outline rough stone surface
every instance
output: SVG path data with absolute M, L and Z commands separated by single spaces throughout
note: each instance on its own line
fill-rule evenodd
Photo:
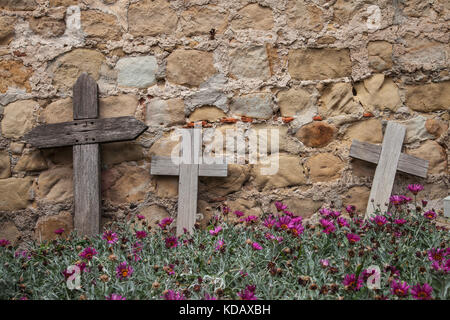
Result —
M 129 161 L 138 161 L 144 159 L 144 154 L 143 149 L 140 145 L 133 142 L 116 142 L 114 143 L 107 143 L 101 145 L 101 154 L 102 164 L 107 165 L 117 164 L 122 162 Z
M 10 159 L 8 152 L 5 150 L 1 150 L 0 153 L 0 179 L 3 179 L 8 178 L 11 176 Z
M 63 202 L 72 198 L 73 198 L 73 171 L 71 167 L 65 167 L 55 167 L 41 173 L 39 176 L 35 189 L 37 195 L 39 199 L 45 201 L 58 203 L 59 202 Z
M 370 190 L 368 187 L 364 186 L 357 186 L 350 188 L 342 197 L 342 203 L 344 208 L 349 205 L 353 205 L 357 208 L 356 209 L 359 214 L 364 214 L 366 210 L 367 206 L 369 200 Z
M 318 7 L 312 3 L 308 4 L 306 0 L 296 0 L 292 1 L 289 1 L 287 5 L 288 25 L 289 27 L 303 31 L 303 30 L 312 31 L 318 32 L 323 29 L 324 25 L 324 12 Z
M 171 134 L 163 136 L 153 143 L 149 151 L 149 156 L 153 156 L 153 155 L 170 157 L 172 153 L 177 154 L 177 152 L 179 153 L 180 148 L 179 143 L 180 145 L 180 135 L 174 132 L 171 133 Z
M 20 61 L 12 60 L 0 60 L 0 93 L 4 93 L 7 92 L 8 88 L 15 88 L 24 89 L 28 92 L 32 91 L 29 81 L 32 71 L 30 68 L 24 66 Z
M 350 76 L 352 71 L 349 50 L 345 49 L 338 50 L 334 49 L 327 49 L 302 49 L 290 50 L 289 55 L 289 73 L 293 79 L 302 80 L 321 80 L 331 78 L 338 78 Z
M 232 77 L 241 78 L 250 78 L 263 80 L 267 80 L 270 76 L 270 71 L 267 53 L 265 46 L 257 46 L 243 49 L 241 48 L 236 48 L 230 51 L 230 72 Z
M 155 73 L 157 72 L 158 68 L 157 62 L 155 56 L 142 56 L 138 57 L 129 57 L 120 59 L 115 67 L 118 71 L 118 84 L 122 86 L 129 87 L 145 88 L 150 86 L 156 82 Z
M 240 219 L 244 219 L 249 216 L 251 215 L 260 217 L 261 216 L 263 212 L 256 201 L 251 199 L 250 200 L 244 199 L 238 199 L 236 200 L 227 202 L 227 206 L 232 210 L 229 214 L 227 219 L 230 221 L 239 221 Z M 239 218 L 232 213 L 236 211 L 240 211 L 244 213 L 244 215 L 240 218 Z
M 360 105 L 355 101 L 353 96 L 352 87 L 350 83 L 336 83 L 327 85 L 324 89 L 320 99 L 320 103 L 319 112 L 322 116 L 328 117 L 337 116 L 345 114 L 354 114 L 361 113 L 362 109 Z
M 122 164 L 102 172 L 102 189 L 104 198 L 111 202 L 112 204 L 133 203 L 137 203 L 143 200 L 147 191 L 147 187 L 150 182 L 150 177 L 149 170 L 125 164 Z
M 341 159 L 330 153 L 320 153 L 308 159 L 306 163 L 306 167 L 308 168 L 310 179 L 311 177 L 312 182 L 325 182 L 334 180 L 340 177 L 341 171 L 344 167 L 344 164 Z
M 345 134 L 345 138 L 351 141 L 351 140 L 355 139 L 360 141 L 372 143 L 382 143 L 383 136 L 382 129 L 382 125 L 380 120 L 376 119 L 369 119 L 371 120 L 362 121 L 352 125 L 348 128 Z
M 337 130 L 334 126 L 322 121 L 317 121 L 319 122 L 314 122 L 306 125 L 302 127 L 297 131 L 296 136 L 302 143 L 309 147 L 315 147 L 313 148 L 323 147 L 329 144 L 333 139 Z
M 30 200 L 32 200 L 32 195 L 30 191 L 33 181 L 33 177 L 27 177 L 23 178 L 16 178 L 0 179 L 0 211 L 12 211 L 21 209 L 25 209 L 30 204 Z
M 62 89 L 71 90 L 75 82 L 81 74 L 81 73 L 86 72 L 97 81 L 100 76 L 100 69 L 106 58 L 98 51 L 87 49 L 75 49 L 57 58 L 50 66 L 48 71 L 53 75 L 53 83 L 57 88 Z
M 221 12 L 214 6 L 204 7 L 198 8 L 193 6 L 186 10 L 182 12 L 179 23 L 181 27 L 182 33 L 183 35 L 188 37 L 209 34 L 212 29 L 214 29 L 216 34 L 222 34 L 227 26 L 227 20 L 228 14 Z
M 157 99 L 151 99 L 146 105 L 146 124 L 150 126 L 171 126 L 185 123 L 184 103 L 182 99 L 172 99 L 164 100 L 156 98 Z
M 22 101 L 18 101 L 10 104 L 5 107 L 3 120 L 1 121 L 2 134 L 4 137 L 13 138 L 19 138 L 32 129 L 35 123 L 34 118 L 34 112 L 38 105 L 36 101 L 30 100 L 24 100 Z
M 206 106 L 198 108 L 196 110 L 189 115 L 189 121 L 193 121 L 194 122 L 203 120 L 213 122 L 221 119 L 222 118 L 226 117 L 226 114 L 220 109 L 216 107 L 209 106 Z
M 112 96 L 104 98 L 99 99 L 99 114 L 100 118 L 107 118 L 129 116 L 134 116 L 139 103 L 137 97 L 131 94 L 126 95 Z
M 199 190 L 200 192 L 209 198 L 217 197 L 221 197 L 240 190 L 249 177 L 249 170 L 248 166 L 235 164 L 228 164 L 228 177 L 200 177 Z
M 426 119 L 425 127 L 428 133 L 429 133 L 436 137 L 436 138 L 439 137 L 448 130 L 449 125 L 443 121 L 439 119 L 428 119 L 427 121 Z
M 8 45 L 12 40 L 14 38 L 15 32 L 14 24 L 16 19 L 14 17 L 4 16 L 0 16 L 0 45 Z
M 393 47 L 392 44 L 386 41 L 373 41 L 368 43 L 369 65 L 374 71 L 379 72 L 392 68 L 392 51 Z
M 421 115 L 416 117 L 405 121 L 398 122 L 406 127 L 406 133 L 404 143 L 412 143 L 416 141 L 421 141 L 433 138 L 433 136 L 429 134 L 425 127 L 427 119 Z
M 435 174 L 448 173 L 447 161 L 447 157 L 444 149 L 436 141 L 428 140 L 416 149 L 408 150 L 407 149 L 407 153 L 417 157 L 422 158 L 429 161 L 428 174 Z
M 170 7 L 170 2 L 163 0 L 144 0 L 142 1 L 131 4 L 128 11 L 129 31 L 133 36 L 155 36 L 161 34 L 168 34 L 174 32 L 176 28 L 178 19 L 175 11 Z
M 301 158 L 293 155 L 282 154 L 269 155 L 267 161 L 270 165 L 259 164 L 255 165 L 252 171 L 252 175 L 254 176 L 254 183 L 259 190 L 264 190 L 276 188 L 280 188 L 305 184 L 307 182 L 303 167 L 301 163 Z
M 45 241 L 63 238 L 67 238 L 70 233 L 73 229 L 73 217 L 69 212 L 65 211 L 57 215 L 48 216 L 44 216 L 38 219 L 35 227 L 35 231 L 34 238 L 39 241 Z M 61 229 L 61 227 L 65 231 L 60 235 L 55 234 L 55 230 Z
M 230 104 L 230 108 L 231 112 L 235 115 L 261 119 L 268 119 L 272 117 L 274 104 L 273 105 L 272 95 L 268 93 L 255 93 L 234 97 Z
M 444 81 L 446 82 L 424 84 L 418 85 L 412 85 L 406 86 L 406 104 L 410 109 L 421 112 L 429 112 L 439 110 L 450 110 L 450 81 Z
M 117 19 L 114 15 L 105 13 L 97 10 L 89 10 L 81 12 L 81 23 L 83 32 L 89 37 L 93 37 L 100 38 L 104 40 L 119 40 L 121 36 L 121 32 L 120 28 L 117 23 Z
M 232 20 L 231 24 L 231 28 L 234 30 L 252 29 L 261 30 L 269 30 L 273 28 L 274 23 L 273 18 L 273 14 L 271 9 L 263 7 L 258 4 L 254 3 L 255 4 L 249 4 L 240 10 L 238 12 L 237 17 Z
M 171 53 L 167 59 L 167 80 L 170 82 L 181 85 L 190 86 L 198 86 L 212 76 L 216 71 L 216 70 L 213 64 L 213 57 L 212 53 L 195 50 L 190 50 L 178 49 Z
M 39 115 L 39 120 L 43 122 L 48 124 L 73 121 L 73 106 L 71 98 L 68 98 L 55 101 L 46 106 L 45 109 L 41 110 L 40 117 Z
M 66 27 L 64 19 L 64 13 L 62 16 L 58 18 L 47 16 L 36 18 L 31 18 L 29 21 L 30 28 L 34 33 L 39 35 L 43 37 L 58 37 L 63 35 L 65 31 Z
M 0 9 L 4 9 L 14 11 L 12 10 L 29 11 L 35 10 L 38 6 L 38 3 L 34 0 L 1 0 L 0 3 Z
M 47 163 L 40 150 L 35 150 L 28 153 L 23 154 L 21 158 L 19 160 L 14 168 L 14 172 L 27 171 L 40 171 L 45 170 L 48 168 Z
M 164 208 L 164 207 L 157 205 L 152 205 L 147 207 L 146 207 L 139 211 L 139 214 L 144 216 L 147 224 L 147 226 L 152 226 L 150 227 L 155 228 L 159 229 L 158 223 L 163 219 L 167 217 L 170 217 L 169 213 Z
M 17 228 L 15 224 L 13 222 L 9 221 L 9 222 L 2 223 L 0 226 L 0 239 L 5 239 L 9 241 L 13 246 L 17 244 L 19 239 L 20 239 L 20 232 Z
M 385 78 L 383 74 L 377 74 L 361 82 L 356 84 L 355 88 L 357 92 L 357 98 L 361 103 L 366 111 L 372 112 L 377 109 L 381 110 L 386 109 L 396 111 L 401 106 L 401 102 L 397 85 L 390 78 Z
M 154 176 L 153 182 L 154 182 L 157 196 L 163 198 L 176 198 L 178 195 L 178 183 L 179 185 L 178 177 L 166 176 Z
M 304 219 L 308 219 L 320 209 L 323 203 L 322 201 L 318 201 L 311 199 L 306 198 L 304 199 L 300 199 L 296 197 L 282 199 L 282 203 L 288 206 L 288 210 L 295 214 L 304 218 Z M 277 211 L 273 202 L 271 208 L 273 213 Z

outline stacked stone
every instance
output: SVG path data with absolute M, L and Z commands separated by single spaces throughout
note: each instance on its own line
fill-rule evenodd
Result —
M 170 139 L 175 130 L 192 121 L 205 121 L 225 134 L 227 129 L 279 129 L 279 172 L 271 176 L 261 175 L 262 164 L 231 164 L 228 178 L 201 178 L 199 210 L 203 215 L 200 224 L 205 225 L 218 206 L 225 203 L 232 209 L 256 216 L 273 209 L 273 201 L 283 200 L 293 212 L 309 218 L 322 206 L 333 204 L 337 208 L 353 203 L 361 212 L 365 209 L 374 172 L 374 165 L 348 158 L 351 139 L 380 144 L 383 138 L 383 123 L 388 120 L 400 122 L 408 127 L 404 147 L 407 153 L 430 160 L 428 179 L 420 179 L 398 174 L 393 193 L 400 193 L 408 183 L 418 182 L 426 187 L 420 196 L 431 200 L 429 206 L 441 211 L 443 198 L 448 195 L 448 135 L 450 102 L 449 47 L 448 23 L 450 8 L 446 0 L 376 1 L 376 8 L 363 1 L 264 0 L 260 1 L 162 0 L 0 0 L 0 237 L 15 242 L 29 238 L 52 239 L 56 228 L 73 229 L 72 148 L 37 150 L 21 142 L 23 135 L 38 124 L 68 121 L 72 119 L 72 86 L 81 72 L 88 72 L 99 84 L 101 118 L 133 115 L 148 124 L 150 129 L 135 142 L 106 144 L 102 146 L 103 222 L 137 213 L 145 215 L 152 223 L 176 212 L 178 178 L 150 176 L 150 162 L 153 155 L 169 155 L 176 142 Z M 235 118 L 237 122 L 225 123 L 222 118 Z

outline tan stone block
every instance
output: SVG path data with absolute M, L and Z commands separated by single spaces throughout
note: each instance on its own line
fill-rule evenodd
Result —
M 426 127 L 427 132 L 433 135 L 437 138 L 441 136 L 443 133 L 447 132 L 449 125 L 445 122 L 439 119 L 428 119 L 425 124 L 425 129 Z
M 369 66 L 375 71 L 380 72 L 392 68 L 392 44 L 386 41 L 372 41 L 368 43 Z
M 175 11 L 170 7 L 170 2 L 163 0 L 144 0 L 139 2 L 130 4 L 128 11 L 129 31 L 133 36 L 156 36 L 160 34 L 170 34 L 174 32 L 176 28 L 178 19 Z
M 199 192 L 208 198 L 221 197 L 240 190 L 249 177 L 249 170 L 248 166 L 244 165 L 232 164 L 228 164 L 228 173 L 227 177 L 200 177 Z
M 144 158 L 143 150 L 142 146 L 131 141 L 132 142 L 124 142 L 106 143 L 101 145 L 101 154 L 102 164 L 107 165 L 117 164 L 122 162 L 129 161 L 138 161 Z
M 52 17 L 44 16 L 45 17 L 33 18 L 35 17 L 30 18 L 29 23 L 30 28 L 34 33 L 39 35 L 43 37 L 58 37 L 63 35 L 66 29 L 66 25 L 64 19 L 56 19 Z
M 146 106 L 146 124 L 150 126 L 171 126 L 185 123 L 185 118 L 184 101 L 181 99 L 169 99 L 165 100 L 157 98 L 153 98 Z
M 32 69 L 24 66 L 22 62 L 13 60 L 0 60 L 0 93 L 6 93 L 9 87 L 14 88 L 25 89 L 27 92 L 31 92 L 31 87 L 29 81 L 29 79 L 32 73 Z
M 37 9 L 38 5 L 38 3 L 34 0 L 1 0 L 0 3 L 0 9 L 4 9 L 14 11 L 31 11 Z
M 181 13 L 180 21 L 179 21 L 183 35 L 188 37 L 193 36 L 209 34 L 212 29 L 214 29 L 216 34 L 221 34 L 226 29 L 227 25 L 227 20 L 228 14 L 226 13 L 219 12 L 216 6 L 209 6 L 205 7 L 191 7 Z
M 446 152 L 443 147 L 441 147 L 436 141 L 430 140 L 426 140 L 420 147 L 416 149 L 407 150 L 408 155 L 409 154 L 429 161 L 428 174 L 448 174 L 447 157 Z
M 388 109 L 395 112 L 402 104 L 397 85 L 389 78 L 385 78 L 383 74 L 376 74 L 371 77 L 363 81 L 356 84 L 355 88 L 357 92 L 357 98 L 363 106 L 366 111 L 372 112 L 377 109 L 381 110 Z
M 241 79 L 246 78 L 262 80 L 266 80 L 270 78 L 271 74 L 270 70 L 269 65 L 268 55 L 265 46 L 250 46 L 252 47 L 240 48 L 235 48 L 230 50 L 230 70 L 231 76 Z
M 247 29 L 264 30 L 270 30 L 274 27 L 273 13 L 270 8 L 263 7 L 258 4 L 254 3 L 246 6 L 238 11 L 237 16 L 232 20 L 231 25 L 232 30 L 243 30 Z
M 9 154 L 7 150 L 1 150 L 0 153 L 0 179 L 2 179 L 9 178 L 11 175 L 10 163 L 10 159 Z
M 148 154 L 150 157 L 155 155 L 160 156 L 170 157 L 172 154 L 172 152 L 177 155 L 179 155 L 180 145 L 180 136 L 176 134 L 173 130 L 171 133 L 163 136 L 154 142 L 150 149 Z
M 167 59 L 167 68 L 166 72 L 168 81 L 176 84 L 188 86 L 198 86 L 217 72 L 213 64 L 213 53 L 194 50 L 177 49 L 171 53 Z
M 179 182 L 178 177 L 166 176 L 154 176 L 155 190 L 157 196 L 161 198 L 176 198 L 178 195 L 178 186 Z
M 251 199 L 247 200 L 248 199 L 239 198 L 239 199 L 232 201 L 227 201 L 227 205 L 231 210 L 231 211 L 228 215 L 227 221 L 239 221 L 240 219 L 244 219 L 249 216 L 251 215 L 260 217 L 263 213 L 263 212 L 259 205 L 256 201 Z M 237 217 L 234 213 L 236 211 L 240 211 L 244 213 L 244 214 L 241 218 Z
M 38 197 L 41 200 L 52 202 L 63 202 L 69 200 L 73 197 L 73 171 L 71 167 L 56 167 L 43 172 L 39 176 L 35 190 Z
M 381 120 L 377 119 L 368 119 L 370 120 L 361 121 L 351 125 L 347 130 L 343 138 L 351 141 L 351 140 L 355 139 L 360 141 L 372 143 L 382 143 L 383 137 Z
M 32 129 L 35 123 L 34 116 L 34 111 L 39 107 L 38 103 L 32 100 L 21 100 L 7 105 L 4 110 L 4 116 L 1 122 L 2 134 L 4 137 L 11 138 L 20 138 L 25 134 Z
M 0 211 L 10 211 L 24 209 L 30 204 L 31 196 L 30 190 L 33 183 L 33 177 L 27 177 L 25 178 L 18 178 L 0 179 Z
M 226 117 L 226 113 L 222 110 L 216 107 L 210 106 L 202 106 L 202 107 L 195 109 L 189 116 L 189 120 L 190 122 L 194 122 L 203 120 L 213 122 L 217 121 L 225 117 Z
M 68 211 L 64 211 L 56 215 L 40 217 L 37 222 L 35 228 L 34 238 L 38 241 L 44 241 L 58 239 L 62 237 L 67 238 L 73 229 L 73 217 Z M 55 234 L 55 231 L 62 228 L 65 231 L 60 235 Z
M 319 32 L 324 26 L 324 15 L 323 11 L 313 4 L 309 4 L 304 0 L 296 0 L 292 1 L 288 1 L 287 6 L 288 26 L 291 28 L 301 30 L 314 31 Z
M 338 78 L 351 76 L 352 70 L 352 66 L 350 58 L 350 53 L 348 49 L 342 49 L 326 48 L 322 49 L 311 48 L 307 49 L 296 49 L 290 50 L 288 55 L 289 65 L 288 69 L 292 78 L 298 80 L 321 80 L 333 78 Z
M 334 138 L 335 134 L 337 130 L 334 126 L 322 121 L 316 121 L 309 124 L 302 126 L 297 132 L 295 136 L 305 145 L 309 147 L 315 147 L 313 148 L 323 147 L 329 144 Z
M 15 246 L 20 238 L 21 234 L 20 232 L 12 221 L 8 221 L 1 224 L 0 225 L 0 239 L 5 239 L 9 241 L 10 241 L 11 245 Z
M 107 118 L 127 116 L 134 116 L 137 108 L 139 104 L 139 101 L 137 97 L 131 94 L 125 95 L 111 96 L 99 99 L 99 108 L 100 118 Z
M 4 16 L 0 16 L 0 45 L 8 45 L 12 40 L 14 38 L 15 32 L 14 25 L 15 27 L 16 18 L 14 17 Z
M 346 114 L 357 114 L 363 111 L 360 105 L 355 101 L 353 97 L 352 86 L 350 83 L 335 83 L 325 86 L 325 87 L 320 98 L 320 103 L 319 112 L 322 116 L 329 117 L 341 115 Z
M 14 172 L 27 171 L 40 171 L 45 170 L 48 168 L 47 163 L 40 150 L 35 150 L 30 152 L 23 154 L 16 165 L 13 170 Z
M 295 198 L 285 198 L 282 203 L 288 206 L 287 210 L 291 212 L 295 215 L 300 216 L 306 219 L 310 218 L 314 214 L 321 208 L 323 201 L 317 201 L 307 198 L 303 199 Z M 271 205 L 271 212 L 277 212 L 274 202 Z
M 81 11 L 81 24 L 83 32 L 89 37 L 99 38 L 105 41 L 112 40 L 120 40 L 122 32 L 121 28 L 118 24 L 116 16 L 109 14 L 96 10 Z
M 309 158 L 306 163 L 306 167 L 308 168 L 310 177 L 312 182 L 325 182 L 334 180 L 340 177 L 341 171 L 344 167 L 344 164 L 341 159 L 330 153 L 320 153 Z
M 140 210 L 138 214 L 143 215 L 147 224 L 147 226 L 150 226 L 155 229 L 161 229 L 158 225 L 159 222 L 163 219 L 170 216 L 166 209 L 164 207 L 157 205 L 150 205 L 152 206 L 145 207 L 141 210 Z M 143 227 L 142 222 L 138 222 L 137 224 L 142 227 Z M 172 222 L 172 226 L 176 225 Z
M 369 200 L 370 190 L 368 187 L 364 186 L 356 186 L 351 188 L 342 196 L 342 200 L 343 208 L 344 208 L 349 205 L 353 205 L 357 208 L 356 209 L 359 214 L 365 214 L 365 213 L 367 206 Z
M 280 91 L 277 96 L 280 109 L 281 116 L 286 117 L 293 117 L 300 113 L 304 110 L 309 109 L 314 103 L 312 94 L 305 89 L 301 88 L 290 88 L 292 89 Z
M 430 112 L 440 110 L 450 110 L 450 81 L 444 81 L 446 82 L 433 83 L 417 85 L 410 85 L 406 86 L 406 106 L 413 110 L 421 112 Z

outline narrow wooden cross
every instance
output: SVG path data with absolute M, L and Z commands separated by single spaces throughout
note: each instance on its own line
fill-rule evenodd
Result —
M 421 177 L 426 179 L 428 167 L 428 161 L 426 160 L 402 153 L 401 150 L 406 131 L 406 127 L 394 122 L 388 122 L 385 132 L 383 142 L 381 146 L 355 140 L 352 141 L 350 152 L 351 157 L 377 164 L 372 186 L 366 211 L 366 217 L 372 215 L 375 207 L 379 205 L 382 212 L 387 211 L 389 200 L 391 194 L 397 170 L 406 173 Z M 373 204 L 370 199 L 374 200 Z
M 83 73 L 76 82 L 73 88 L 73 117 L 75 121 L 37 126 L 23 137 L 26 142 L 37 148 L 49 148 L 67 146 L 73 146 L 74 192 L 74 206 L 75 210 L 74 221 L 74 227 L 81 235 L 94 235 L 100 231 L 101 206 L 101 190 L 100 143 L 122 141 L 135 139 L 148 128 L 145 124 L 131 116 L 103 119 L 98 119 L 99 114 L 98 101 L 98 87 L 96 81 L 90 77 L 87 73 Z
M 198 176 L 221 177 L 227 177 L 227 163 L 216 163 L 211 159 L 202 158 L 202 139 L 201 128 L 197 125 L 192 129 L 182 129 L 183 131 L 181 147 L 182 157 L 172 158 L 156 156 L 152 156 L 151 167 L 151 175 L 170 175 L 179 176 L 177 230 L 177 235 L 181 235 L 185 228 L 188 232 L 192 232 L 195 224 L 197 210 Z

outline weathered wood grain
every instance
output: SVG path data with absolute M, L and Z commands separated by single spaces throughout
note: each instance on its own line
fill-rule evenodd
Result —
M 44 148 L 60 147 L 64 146 L 123 141 L 135 139 L 148 128 L 145 124 L 131 116 L 127 116 L 115 118 L 99 119 L 80 120 L 69 122 L 51 124 L 38 126 L 29 132 L 24 136 L 24 140 L 35 147 Z
M 174 163 L 170 157 L 165 157 L 153 156 L 151 162 L 151 175 L 166 175 L 179 176 L 179 166 L 178 162 Z M 199 176 L 216 177 L 227 177 L 227 163 L 221 164 L 208 164 L 200 163 L 199 166 Z M 177 158 L 180 162 L 182 159 Z
M 444 198 L 443 203 L 444 201 L 444 216 L 448 218 L 450 218 L 450 196 L 446 196 L 448 197 Z
M 378 164 L 382 148 L 381 145 L 377 145 L 365 142 L 362 142 L 357 140 L 353 140 L 350 149 L 349 155 L 354 158 L 359 159 L 376 164 Z M 428 160 L 426 160 L 403 153 L 401 152 L 397 168 L 398 171 L 418 176 L 426 179 L 428 167 Z
M 388 122 L 383 141 L 380 156 L 376 170 L 369 198 L 369 202 L 366 211 L 366 217 L 372 215 L 374 211 L 374 207 L 380 207 L 381 212 L 385 212 L 387 209 L 393 186 L 397 169 L 398 162 L 400 157 L 402 146 L 406 131 L 406 127 L 394 122 Z M 372 198 L 375 202 L 371 202 Z
M 85 119 L 91 119 L 98 118 L 99 114 L 98 105 L 98 87 L 96 81 L 86 73 L 84 71 L 79 77 L 73 87 L 73 116 L 74 120 Z

